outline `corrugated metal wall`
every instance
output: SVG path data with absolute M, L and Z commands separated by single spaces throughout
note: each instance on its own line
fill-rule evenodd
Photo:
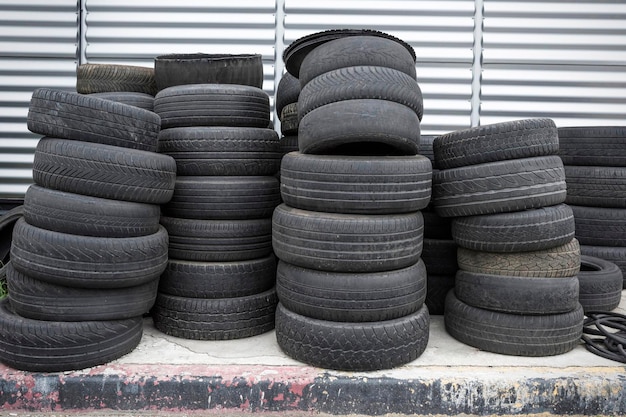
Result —
M 332 28 L 371 28 L 387 32 L 409 42 L 416 49 L 418 81 L 424 93 L 425 111 L 422 128 L 423 134 L 437 134 L 476 125 L 529 117 L 552 117 L 559 126 L 584 125 L 623 125 L 626 121 L 626 1 L 449 0 L 240 0 L 229 2 L 209 0 L 0 0 L 0 198 L 21 197 L 31 181 L 32 156 L 38 137 L 27 131 L 25 121 L 30 93 L 38 86 L 72 89 L 75 84 L 75 68 L 78 63 L 117 63 L 152 66 L 155 55 L 170 53 L 261 53 L 264 60 L 264 88 L 271 96 L 283 70 L 282 53 L 286 45 L 304 35 Z

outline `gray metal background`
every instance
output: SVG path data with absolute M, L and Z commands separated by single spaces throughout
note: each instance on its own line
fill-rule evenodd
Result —
M 79 63 L 117 63 L 152 66 L 155 55 L 177 52 L 236 53 L 261 53 L 264 61 L 264 88 L 271 96 L 283 71 L 282 52 L 287 45 L 301 36 L 331 28 L 371 28 L 390 33 L 410 43 L 416 49 L 418 81 L 424 93 L 425 109 L 422 130 L 424 134 L 436 134 L 478 125 L 529 117 L 551 117 L 560 126 L 605 125 L 624 125 L 626 121 L 626 1 L 536 0 L 517 1 L 501 0 L 219 0 L 0 0 L 0 198 L 22 197 L 32 178 L 32 159 L 38 137 L 27 131 L 25 121 L 31 92 L 38 87 L 75 89 L 75 69 Z

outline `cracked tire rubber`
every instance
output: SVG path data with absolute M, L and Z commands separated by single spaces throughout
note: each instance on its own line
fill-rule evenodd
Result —
M 278 297 L 286 308 L 297 314 L 315 319 L 339 322 L 370 322 L 396 319 L 413 313 L 421 307 L 426 297 L 426 270 L 421 260 L 414 265 L 394 271 L 354 273 L 343 273 L 319 271 L 300 267 L 279 261 L 276 276 Z
M 393 368 L 415 360 L 423 353 L 428 342 L 430 319 L 427 307 L 423 305 L 417 312 L 393 320 L 361 323 L 325 321 L 311 318 L 294 313 L 279 303 L 276 313 L 276 336 L 278 344 L 285 353 L 296 360 L 318 367 L 348 371 L 370 371 Z
M 626 176 L 626 167 L 581 166 L 565 166 L 565 173 L 567 184 L 567 196 L 566 203 L 573 205 L 594 207 L 617 208 L 626 208 Z
M 273 175 L 279 171 L 282 154 L 278 136 L 274 130 L 261 128 L 210 127 L 165 128 L 159 135 L 158 151 L 174 158 L 177 168 L 177 175 L 182 176 L 260 176 Z
M 59 372 L 83 369 L 110 362 L 132 351 L 140 342 L 143 330 L 143 321 L 141 316 L 119 320 L 65 322 L 43 321 L 24 318 L 16 314 L 11 307 L 8 299 L 0 300 L 0 362 L 16 369 L 34 372 Z
M 559 152 L 559 138 L 555 123 L 550 119 L 527 119 L 523 120 L 505 122 L 456 131 L 440 136 L 435 139 L 433 146 L 434 155 L 439 169 L 447 169 L 505 160 L 555 155 Z
M 626 209 L 593 207 L 570 205 L 574 215 L 575 223 L 576 237 L 582 245 L 613 246 L 620 247 L 626 247 Z
M 457 245 L 453 240 L 424 238 L 423 243 L 422 257 L 429 275 L 454 275 L 458 269 L 457 256 Z
M 572 208 L 564 204 L 515 212 L 454 218 L 452 222 L 452 236 L 458 245 L 467 249 L 491 252 L 521 252 L 543 250 L 562 245 L 571 241 L 578 229 L 575 225 Z
M 276 278 L 276 261 L 273 254 L 262 258 L 229 262 L 200 262 L 170 259 L 167 267 L 160 278 L 159 291 L 163 293 L 183 297 L 208 298 L 226 298 L 247 296 L 263 292 L 270 289 L 274 286 Z
M 284 202 L 291 207 L 314 211 L 363 214 L 385 214 L 411 212 L 421 210 L 428 205 L 431 195 L 431 165 L 428 159 L 420 155 L 391 157 L 378 156 L 374 157 L 357 156 L 312 155 L 293 152 L 284 156 L 281 165 L 281 195 Z
M 539 315 L 565 313 L 576 309 L 579 302 L 579 288 L 577 276 L 557 278 L 537 277 L 520 277 L 475 273 L 459 270 L 456 275 L 454 291 L 457 298 L 470 306 L 498 312 L 533 315 Z
M 161 207 L 164 214 L 171 217 L 191 219 L 232 220 L 258 219 L 271 217 L 274 209 L 281 202 L 279 181 L 273 176 L 189 176 L 177 178 L 173 196 L 169 202 Z
M 35 185 L 31 185 L 26 191 L 24 201 L 24 217 L 27 223 L 40 228 L 70 234 L 100 237 L 132 237 L 149 235 L 157 232 L 159 228 L 160 209 L 158 205 L 131 202 L 94 197 L 60 191 Z
M 231 220 L 205 220 L 176 218 L 161 216 L 161 224 L 168 230 L 169 240 L 169 257 L 174 259 L 203 262 L 229 262 L 260 258 L 267 256 L 272 252 L 272 226 L 271 219 Z
M 154 69 L 149 67 L 109 64 L 82 64 L 77 68 L 76 77 L 77 81 L 76 85 L 76 89 L 78 93 L 86 94 L 112 92 L 137 92 L 147 94 L 154 96 L 157 92 Z
M 294 208 L 282 204 L 276 208 L 273 216 L 272 237 L 273 248 L 279 259 L 294 265 L 323 271 L 346 272 L 379 272 L 403 268 L 417 263 L 422 252 L 423 236 L 423 218 L 420 212 L 389 215 L 351 215 L 345 214 L 307 211 Z
M 143 93 L 127 92 L 104 92 L 100 93 L 96 93 L 90 94 L 90 96 L 113 101 L 116 102 L 129 105 L 150 111 L 152 112 L 154 108 L 154 97 L 151 95 Z
M 28 129 L 34 133 L 52 137 L 104 144 L 152 152 L 156 151 L 161 122 L 159 116 L 150 111 L 132 106 L 91 96 L 64 91 L 45 88 L 41 88 L 34 91 L 30 102 L 27 120 Z
M 217 299 L 189 298 L 159 293 L 152 314 L 155 326 L 159 331 L 172 336 L 196 340 L 228 340 L 249 337 L 268 332 L 274 328 L 276 306 L 278 301 L 276 290 L 273 288 L 267 291 L 249 296 Z
M 53 284 L 78 288 L 121 288 L 140 285 L 155 279 L 162 273 L 167 264 L 168 237 L 166 230 L 162 227 L 155 234 L 139 237 L 115 238 L 80 236 L 46 230 L 28 224 L 24 219 L 20 219 L 15 225 L 11 250 L 11 261 L 15 269 L 30 277 Z
M 284 107 L 290 104 L 299 102 L 298 101 L 301 90 L 299 80 L 288 72 L 285 72 L 282 76 L 277 87 L 275 99 L 276 114 L 280 116 Z
M 581 165 L 598 166 L 626 166 L 626 127 L 567 127 L 558 129 L 559 139 L 559 154 L 563 161 L 564 165 L 568 165 L 577 166 Z
M 9 264 L 7 274 L 10 302 L 16 313 L 23 317 L 39 320 L 56 321 L 113 320 L 118 320 L 141 316 L 150 310 L 156 298 L 158 286 L 158 278 L 134 287 L 104 289 L 88 288 L 74 288 L 52 284 L 30 277 L 17 271 Z
M 292 103 L 287 105 L 282 109 L 280 118 L 281 122 L 281 133 L 286 136 L 294 135 L 298 135 L 299 124 L 298 111 L 298 107 L 297 103 Z
M 197 84 L 195 85 L 181 85 L 167 88 L 159 92 L 155 97 L 154 110 L 161 118 L 161 125 L 162 129 L 178 127 L 212 126 L 249 127 L 267 128 L 270 120 L 270 107 L 268 94 L 259 88 L 244 85 L 224 84 Z
M 325 105 L 313 110 L 301 119 L 298 132 L 298 139 L 300 152 L 314 154 L 389 155 L 415 155 L 419 152 L 420 123 L 416 113 L 408 107 L 398 103 L 383 100 L 369 99 L 356 99 L 336 102 Z
M 155 153 L 106 145 L 45 137 L 39 141 L 35 152 L 33 166 L 33 178 L 36 184 L 44 187 L 72 193 L 110 199 L 153 204 L 164 204 L 173 196 L 176 174 L 176 164 L 172 157 Z
M 578 279 L 580 287 L 579 301 L 585 312 L 598 311 L 610 311 L 618 307 L 621 300 L 623 285 L 623 273 L 615 263 L 595 257 L 583 255 L 581 258 L 581 269 L 578 275 Z
M 375 99 L 391 101 L 404 105 L 412 109 L 421 121 L 423 114 L 423 100 L 421 91 L 418 84 L 414 78 L 400 71 L 385 67 L 369 66 L 352 66 L 331 71 L 320 75 L 312 80 L 302 88 L 297 105 L 300 120 L 311 111 L 324 105 L 344 100 L 361 99 Z
M 465 271 L 485 274 L 526 277 L 539 277 L 554 278 L 575 276 L 580 268 L 580 247 L 577 239 L 573 239 L 564 245 L 538 251 L 503 253 L 476 251 L 459 247 L 457 253 L 459 268 Z
M 624 275 L 623 288 L 626 289 L 626 247 L 597 246 L 587 245 L 581 245 L 581 254 L 584 256 L 590 256 L 600 258 L 615 263 L 620 269 Z
M 580 305 L 574 310 L 566 313 L 542 315 L 525 315 L 496 312 L 470 306 L 457 299 L 453 290 L 447 294 L 444 319 L 447 332 L 458 341 L 485 351 L 509 355 L 534 357 L 558 355 L 570 351 L 579 345 L 582 334 L 584 317 L 583 309 Z
M 402 72 L 416 80 L 415 58 L 405 46 L 396 40 L 375 36 L 351 36 L 326 42 L 314 49 L 303 58 L 298 77 L 302 89 L 312 80 L 322 74 L 342 68 L 358 66 L 377 66 L 391 68 Z
M 433 204 L 438 214 L 443 217 L 456 217 L 509 212 L 554 205 L 562 203 L 566 200 L 566 188 L 565 175 L 562 163 L 557 155 L 501 161 L 436 171 L 433 172 Z

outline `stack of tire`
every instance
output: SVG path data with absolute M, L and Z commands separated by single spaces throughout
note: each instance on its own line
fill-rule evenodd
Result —
M 162 128 L 159 138 L 159 151 L 176 159 L 177 179 L 173 197 L 162 209 L 161 222 L 170 234 L 169 262 L 160 282 L 159 293 L 152 314 L 156 328 L 169 335 L 190 339 L 207 340 L 221 340 L 248 337 L 274 329 L 274 316 L 277 300 L 275 288 L 276 264 L 271 245 L 271 214 L 280 201 L 279 183 L 275 176 L 279 168 L 282 155 L 277 133 L 268 127 L 270 114 L 269 97 L 262 89 L 251 85 L 206 83 L 173 85 L 178 80 L 161 74 L 161 66 L 156 65 L 157 82 L 168 81 L 155 97 L 155 111 L 161 116 Z M 203 56 L 201 63 L 195 55 L 190 59 L 179 59 L 182 66 L 209 66 L 210 57 Z M 191 79 L 177 79 L 187 83 Z
M 168 238 L 166 230 L 159 224 L 159 205 L 168 201 L 172 196 L 175 182 L 175 163 L 172 157 L 156 153 L 160 119 L 154 113 L 128 105 L 79 94 L 43 88 L 33 92 L 28 115 L 28 129 L 46 136 L 39 140 L 34 156 L 33 175 L 35 183 L 26 192 L 22 217 L 14 225 L 10 266 L 7 271 L 9 298 L 0 304 L 0 360 L 15 368 L 36 371 L 58 371 L 78 369 L 105 363 L 130 352 L 139 342 L 142 335 L 142 316 L 149 311 L 155 300 L 159 277 L 167 265 Z
M 580 247 L 574 236 L 574 221 L 572 210 L 565 204 L 566 190 L 563 164 L 558 155 L 558 131 L 551 119 L 530 119 L 502 123 L 453 132 L 439 137 L 434 142 L 435 159 L 440 170 L 433 175 L 433 201 L 439 216 L 452 217 L 452 235 L 459 247 L 457 254 L 459 270 L 456 276 L 455 287 L 447 296 L 444 317 L 447 331 L 459 341 L 486 351 L 521 356 L 547 356 L 567 352 L 577 345 L 582 334 L 583 310 L 578 300 L 578 273 L 580 266 Z
M 276 112 L 281 123 L 280 126 L 281 134 L 280 143 L 283 154 L 298 150 L 298 144 L 297 135 L 299 122 L 297 104 L 301 88 L 299 80 L 287 71 L 282 76 L 276 90 L 275 101 Z
M 567 202 L 573 210 L 576 226 L 576 237 L 581 245 L 582 261 L 580 279 L 580 301 L 586 311 L 611 311 L 619 305 L 622 289 L 626 287 L 624 276 L 626 272 L 626 127 L 568 127 L 558 129 L 560 144 L 560 155 L 564 163 L 567 186 Z
M 326 368 L 359 371 L 391 368 L 416 359 L 424 350 L 428 341 L 429 315 L 424 302 L 426 294 L 426 270 L 420 256 L 423 238 L 423 218 L 420 212 L 431 200 L 431 161 L 417 153 L 419 144 L 419 126 L 422 113 L 422 97 L 415 78 L 415 59 L 409 46 L 396 39 L 379 34 L 375 36 L 341 37 L 318 46 L 305 56 L 298 74 L 302 88 L 298 102 L 299 125 L 298 136 L 299 152 L 286 153 L 281 164 L 281 192 L 284 203 L 275 209 L 273 220 L 273 248 L 278 257 L 277 288 L 280 302 L 276 314 L 276 335 L 279 346 L 289 356 L 312 365 Z

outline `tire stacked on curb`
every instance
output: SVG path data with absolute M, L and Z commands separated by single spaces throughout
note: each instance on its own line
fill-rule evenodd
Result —
M 550 119 L 530 119 L 496 124 L 451 133 L 434 139 L 434 152 L 439 170 L 433 177 L 433 202 L 439 215 L 452 218 L 452 235 L 459 247 L 457 254 L 459 267 L 454 290 L 447 294 L 444 317 L 447 331 L 459 341 L 486 351 L 521 356 L 547 356 L 567 352 L 577 345 L 582 334 L 583 310 L 578 300 L 578 274 L 580 267 L 580 247 L 574 236 L 574 219 L 571 209 L 565 204 L 566 192 L 563 165 L 558 155 L 558 136 L 556 127 Z
M 219 340 L 249 337 L 274 329 L 274 317 L 277 301 L 275 286 L 276 264 L 271 245 L 271 214 L 280 201 L 279 183 L 275 176 L 280 166 L 281 151 L 277 133 L 267 127 L 269 123 L 269 96 L 257 87 L 234 84 L 191 84 L 168 87 L 160 91 L 155 98 L 155 111 L 161 116 L 162 128 L 159 138 L 159 151 L 175 158 L 178 174 L 173 197 L 162 209 L 161 222 L 170 234 L 169 263 L 161 278 L 158 297 L 152 314 L 156 328 L 167 334 L 188 339 Z
M 602 259 L 617 264 L 624 276 L 626 273 L 626 127 L 566 127 L 559 130 L 560 149 L 559 153 L 564 163 L 568 192 L 566 201 L 573 210 L 576 226 L 576 236 L 581 245 L 581 254 Z M 607 302 L 603 303 L 605 310 L 611 310 L 619 305 L 619 300 L 615 303 L 616 293 L 626 286 L 626 279 L 619 290 L 613 283 L 600 286 L 581 288 L 581 296 L 592 296 L 586 291 L 599 291 L 607 297 Z M 587 271 L 589 279 L 593 279 L 591 271 Z
M 301 84 L 298 106 L 299 123 L 298 138 L 300 151 L 286 154 L 281 163 L 281 193 L 284 203 L 277 207 L 273 216 L 273 246 L 278 258 L 277 289 L 280 302 L 276 314 L 276 337 L 282 350 L 295 359 L 325 368 L 361 371 L 391 368 L 416 359 L 424 350 L 428 340 L 429 314 L 424 302 L 426 295 L 426 269 L 420 257 L 423 237 L 423 218 L 420 211 L 430 202 L 432 165 L 427 158 L 417 154 L 422 101 L 415 77 L 415 62 L 406 49 L 394 40 L 362 36 L 331 41 L 315 49 L 304 59 L 300 73 L 310 74 Z M 369 66 L 366 61 L 390 55 L 389 67 Z M 413 71 L 411 75 L 392 69 L 394 64 Z M 334 58 L 346 52 L 353 57 L 341 62 Z
M 159 223 L 159 205 L 168 201 L 173 193 L 176 172 L 173 158 L 155 152 L 160 125 L 160 117 L 146 110 L 89 96 L 43 88 L 33 92 L 28 115 L 28 129 L 45 136 L 39 142 L 34 155 L 33 172 L 34 184 L 26 192 L 22 217 L 14 225 L 10 264 L 7 271 L 9 298 L 0 304 L 0 360 L 15 368 L 34 371 L 58 371 L 78 369 L 105 363 L 129 352 L 139 343 L 142 335 L 142 316 L 149 311 L 156 297 L 159 277 L 167 265 L 168 234 Z
M 297 132 L 299 123 L 298 116 L 297 104 L 301 89 L 299 80 L 288 72 L 285 72 L 282 77 L 277 87 L 275 100 L 276 112 L 281 123 L 280 127 L 282 135 L 280 139 L 281 147 L 283 154 L 298 150 Z

